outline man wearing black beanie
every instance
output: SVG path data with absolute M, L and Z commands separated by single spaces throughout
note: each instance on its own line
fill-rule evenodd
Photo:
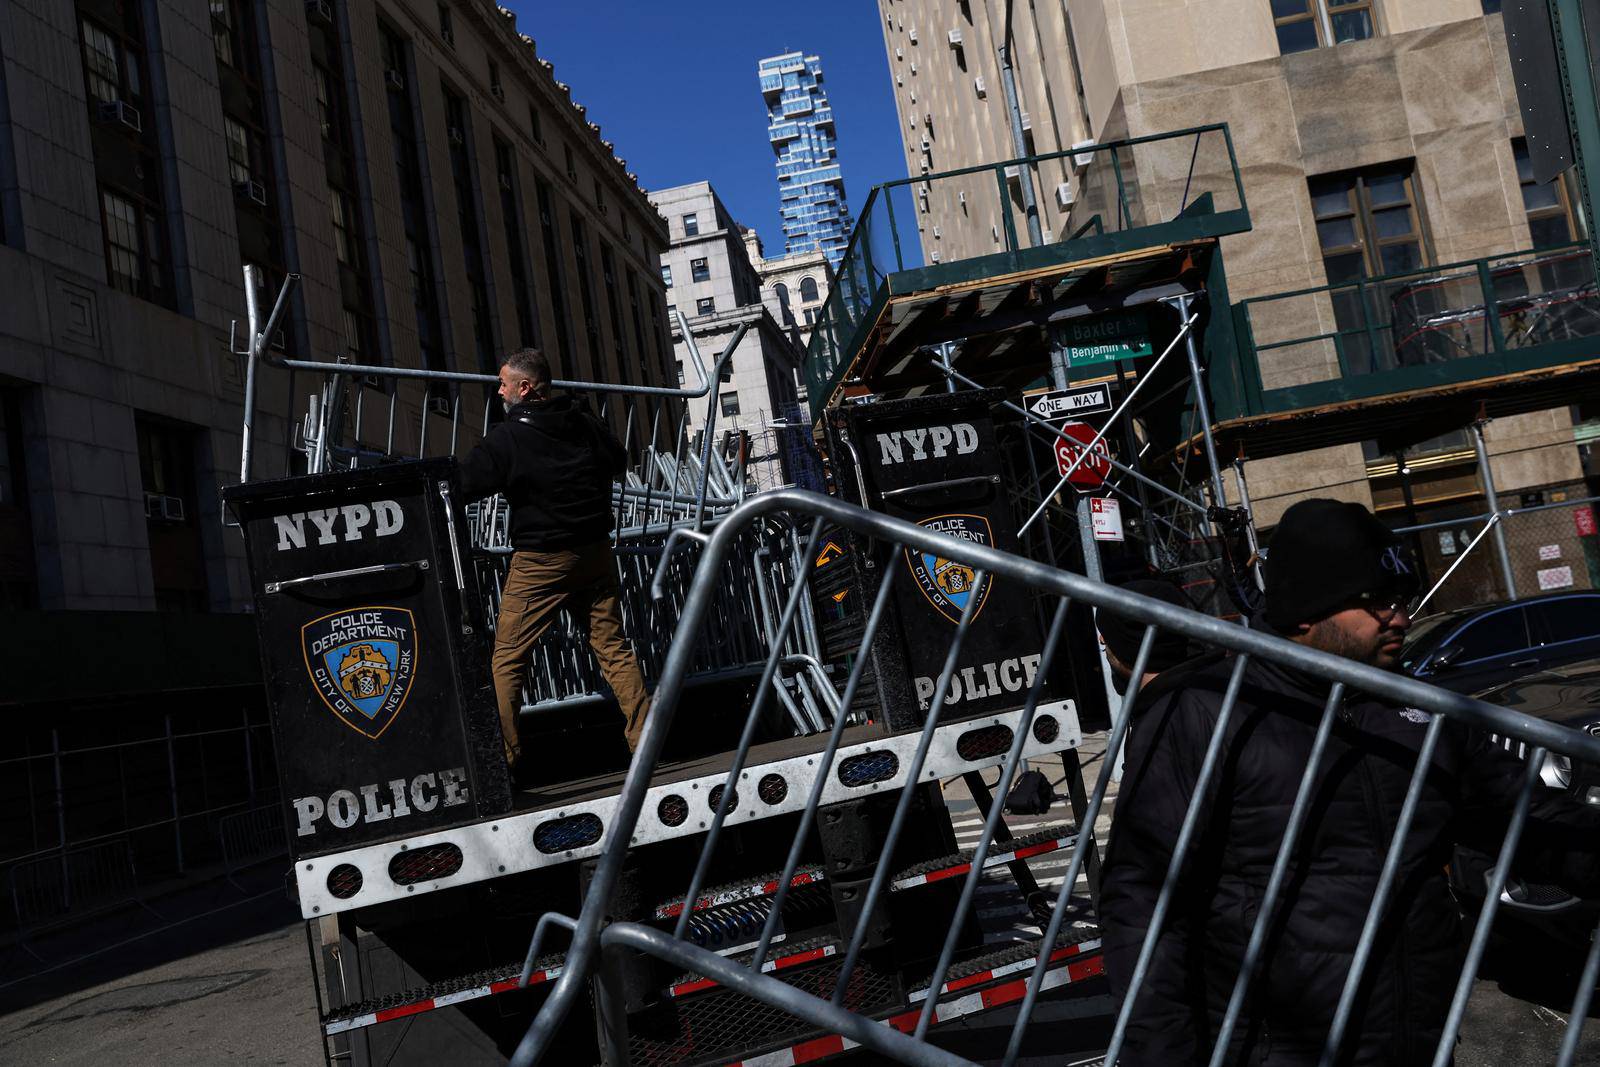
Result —
M 1106 970 L 1114 993 L 1125 998 L 1188 811 L 1200 804 L 1187 857 L 1132 1011 L 1120 1063 L 1128 1067 L 1209 1062 L 1323 716 L 1331 685 L 1322 678 L 1255 657 L 1244 664 L 1236 704 L 1223 722 L 1224 695 L 1238 661 L 1231 657 L 1192 671 L 1169 672 L 1155 684 L 1160 693 L 1133 716 L 1101 885 Z M 1312 785 L 1313 801 L 1288 868 L 1261 960 L 1222 1061 L 1296 1067 L 1319 1063 L 1431 717 L 1380 696 L 1348 690 L 1339 704 Z M 1458 841 L 1494 854 L 1525 766 L 1483 737 L 1448 721 L 1438 737 L 1385 913 L 1335 1062 L 1404 1067 L 1434 1060 L 1461 961 L 1464 933 L 1443 872 Z M 1361 506 L 1326 499 L 1298 502 L 1283 515 L 1267 551 L 1265 616 L 1251 625 L 1308 646 L 1392 671 L 1411 620 L 1407 609 L 1417 589 L 1416 569 L 1397 537 Z M 1518 873 L 1581 890 L 1600 885 L 1595 849 L 1597 813 L 1537 805 L 1517 857 Z M 1193 795 L 1201 761 L 1218 730 L 1222 732 L 1216 775 L 1206 798 Z

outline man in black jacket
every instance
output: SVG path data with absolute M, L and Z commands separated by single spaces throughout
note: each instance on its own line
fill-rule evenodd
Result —
M 1254 658 L 1248 663 L 1167 919 L 1134 1006 L 1121 1063 L 1131 1067 L 1209 1062 L 1328 696 L 1329 682 Z M 1226 1060 L 1230 1064 L 1315 1065 L 1331 1025 L 1431 716 L 1371 694 L 1346 692 L 1317 772 L 1309 809 Z M 1337 1062 L 1402 1066 L 1432 1061 L 1464 953 L 1460 923 L 1443 874 L 1454 844 L 1477 831 L 1493 854 L 1523 775 L 1523 765 L 1480 736 L 1445 723 Z M 1299 643 L 1382 668 L 1394 669 L 1410 620 L 1406 609 L 1417 587 L 1413 564 L 1395 535 L 1359 505 L 1311 499 L 1286 511 L 1267 556 L 1265 629 Z M 1140 702 L 1127 738 L 1126 765 L 1104 867 L 1101 900 L 1108 973 L 1115 993 L 1125 998 L 1208 744 L 1218 725 L 1235 658 L 1192 673 L 1151 703 Z M 1592 879 L 1592 858 L 1565 853 L 1562 831 L 1529 823 L 1519 858 L 1542 851 L 1562 878 Z
M 468 501 L 503 492 L 510 506 L 510 539 L 514 551 L 501 597 L 492 667 L 508 763 L 515 769 L 521 754 L 517 725 L 529 652 L 562 607 L 588 620 L 590 644 L 625 717 L 625 737 L 630 751 L 636 748 L 649 704 L 641 672 L 623 629 L 611 542 L 613 481 L 626 467 L 626 451 L 602 422 L 571 395 L 551 399 L 549 360 L 537 349 L 523 349 L 506 356 L 501 367 L 499 392 L 508 414 L 465 459 L 462 466 L 462 494 Z

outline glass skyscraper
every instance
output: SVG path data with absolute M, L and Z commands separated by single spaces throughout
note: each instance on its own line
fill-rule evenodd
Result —
M 769 118 L 769 140 L 775 150 L 786 254 L 820 250 L 835 268 L 847 245 L 852 225 L 838 159 L 834 121 L 824 85 L 820 57 L 794 52 L 761 60 L 757 71 Z

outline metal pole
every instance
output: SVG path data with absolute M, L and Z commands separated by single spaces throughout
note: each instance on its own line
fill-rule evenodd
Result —
M 255 278 L 257 269 L 254 264 L 245 264 L 243 268 L 246 293 L 247 329 L 246 374 L 241 447 L 240 480 L 244 484 L 250 480 L 253 439 L 257 369 L 262 347 L 259 328 L 259 311 Z
M 1265 591 L 1264 571 L 1259 557 L 1260 549 L 1251 500 L 1249 496 L 1245 474 L 1245 461 L 1242 455 L 1235 459 L 1234 468 L 1241 504 L 1246 516 L 1246 533 L 1253 560 L 1252 570 L 1258 589 Z
M 1195 396 L 1195 402 L 1202 426 L 1203 443 L 1209 466 L 1214 506 L 1227 507 L 1227 500 L 1221 473 L 1221 468 L 1212 436 L 1212 419 L 1197 347 L 1194 340 L 1193 328 L 1185 332 L 1185 344 Z M 1190 318 L 1189 309 L 1194 297 L 1190 294 L 1185 293 L 1162 301 L 1174 305 L 1178 311 L 1180 319 L 1187 323 Z
M 54 777 L 54 799 L 60 855 L 60 868 L 63 891 L 63 900 L 66 907 L 72 907 L 71 884 L 68 870 L 63 772 L 58 728 L 52 727 L 51 732 L 53 773 Z
M 182 874 L 185 870 L 185 866 L 178 792 L 175 763 L 175 755 L 170 712 L 164 714 L 164 723 L 169 775 L 169 784 L 174 828 L 177 871 Z
M 1472 423 L 1472 434 L 1478 461 L 1479 472 L 1491 513 L 1498 516 L 1500 511 L 1484 430 L 1487 420 L 1480 419 Z M 1503 527 L 1501 523 L 1494 523 L 1493 534 L 1506 589 L 1507 599 L 1516 599 L 1517 593 L 1513 570 Z
M 1087 494 L 1078 494 L 1076 510 L 1084 563 L 1084 575 L 1094 582 L 1105 583 L 1104 573 L 1097 541 L 1093 538 L 1090 498 Z M 1121 698 L 1115 689 L 1104 643 L 1097 640 L 1097 647 L 1108 708 L 1116 708 Z M 1098 631 L 1098 609 L 1094 609 L 1096 624 Z M 1087 829 L 1092 836 L 1093 827 Z
M 1027 156 L 1021 111 L 1017 94 L 1011 57 L 1012 45 L 1011 23 L 1012 5 L 1011 0 L 1007 0 L 1006 9 L 1005 36 L 999 52 L 1001 78 L 1007 106 L 1014 154 L 1018 159 Z M 1018 163 L 1018 177 L 1031 247 L 1040 247 L 1043 243 L 1042 233 L 1029 164 Z

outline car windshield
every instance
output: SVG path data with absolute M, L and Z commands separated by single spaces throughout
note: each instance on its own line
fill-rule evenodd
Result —
M 1469 612 L 1455 611 L 1432 615 L 1416 621 L 1411 626 L 1401 656 L 1401 668 L 1407 670 L 1415 669 L 1436 646 L 1439 641 L 1453 629 L 1453 625 L 1462 621 Z

